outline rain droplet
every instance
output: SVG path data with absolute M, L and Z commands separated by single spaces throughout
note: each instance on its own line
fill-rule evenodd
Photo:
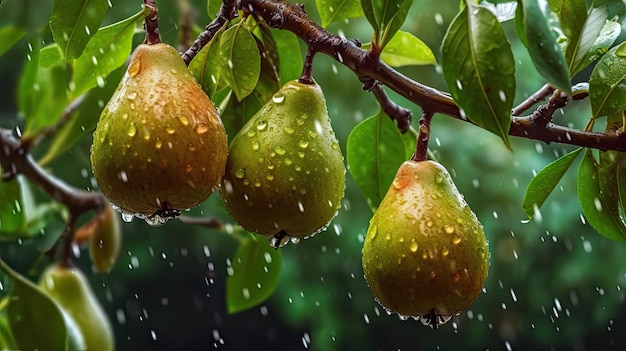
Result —
M 294 129 L 288 126 L 285 126 L 283 129 L 283 130 L 286 134 L 290 134 L 290 135 L 294 133 L 295 131 Z
M 202 134 L 206 133 L 209 129 L 208 125 L 204 124 L 198 124 L 194 129 L 197 134 Z
M 254 141 L 252 149 L 253 148 L 254 151 L 259 150 L 260 146 L 260 145 L 259 141 Z
M 418 248 L 418 245 L 414 238 L 412 239 L 409 247 L 410 251 L 414 253 L 417 252 Z
M 462 241 L 461 237 L 455 235 L 452 239 L 452 243 L 455 245 L 457 245 Z
M 136 135 L 137 131 L 137 129 L 134 123 L 130 123 L 127 132 L 128 136 L 133 137 Z
M 235 177 L 241 179 L 245 177 L 245 170 L 240 168 L 235 171 Z
M 253 130 L 249 130 L 247 133 L 247 136 L 250 137 L 254 137 L 256 134 L 257 133 Z
M 298 143 L 298 146 L 302 148 L 307 148 L 309 144 L 308 141 L 302 140 L 301 139 Z
M 127 94 L 126 93 L 126 98 L 130 100 L 134 100 L 137 96 L 139 94 L 135 91 L 132 91 Z
M 267 127 L 267 122 L 265 121 L 259 121 L 257 124 L 256 128 L 260 131 L 262 131 L 266 129 Z
M 455 227 L 452 225 L 444 225 L 444 231 L 448 234 L 453 234 L 455 230 Z
M 276 146 L 273 148 L 275 152 L 279 155 L 285 155 L 286 151 L 286 149 L 284 147 L 280 146 Z
M 185 126 L 187 126 L 189 123 L 189 119 L 185 116 L 181 116 L 183 115 L 179 116 L 178 115 L 178 120 Z
M 272 100 L 274 103 L 279 104 L 283 103 L 285 99 L 285 97 L 284 93 L 280 92 L 273 95 Z
M 133 60 L 133 61 L 129 67 L 127 73 L 132 77 L 134 77 L 140 72 L 141 68 L 141 64 L 139 60 Z
M 155 143 L 155 147 L 158 149 L 160 149 L 162 146 L 162 141 L 159 139 L 157 139 Z
M 172 127 L 168 125 L 168 126 L 165 127 L 165 131 L 169 134 L 174 134 L 176 130 Z

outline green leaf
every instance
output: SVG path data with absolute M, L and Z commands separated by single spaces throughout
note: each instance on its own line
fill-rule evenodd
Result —
M 242 24 L 231 27 L 223 34 L 220 40 L 221 62 L 221 76 L 232 89 L 239 101 L 251 93 L 256 85 L 259 78 L 261 67 L 260 55 L 254 38 L 247 28 L 243 26 L 243 22 L 239 22 Z
M 611 207 L 607 202 L 601 191 L 598 166 L 592 154 L 591 150 L 587 149 L 581 162 L 578 173 L 577 187 L 579 200 L 583 214 L 589 223 L 596 231 L 610 239 L 621 241 L 626 241 L 626 227 L 618 213 L 610 211 Z
M 3 313 L 0 317 L 0 349 L 5 350 L 12 350 L 16 349 L 16 344 L 6 317 Z M 0 304 L 8 303 L 3 299 Z
M 347 141 L 347 160 L 350 173 L 363 193 L 370 208 L 375 211 L 391 184 L 400 165 L 405 161 L 405 145 L 401 134 L 391 119 L 381 110 L 378 114 L 366 119 L 355 127 L 350 134 Z
M 621 33 L 621 25 L 616 20 L 612 20 L 606 22 L 594 42 L 592 46 L 588 51 L 585 57 L 574 70 L 576 74 L 604 55 L 614 43 Z
M 404 143 L 405 147 L 405 159 L 407 160 L 411 158 L 415 152 L 416 150 L 417 138 L 418 134 L 416 130 L 412 127 L 410 127 L 410 129 L 402 135 L 402 139 Z
M 510 149 L 508 134 L 510 127 L 510 115 L 515 95 L 515 63 L 511 47 L 499 22 L 492 12 L 484 7 L 468 3 L 456 17 L 450 25 L 444 39 L 442 49 L 442 65 L 444 77 L 453 98 L 462 109 L 469 120 L 481 127 L 501 137 L 506 146 Z
M 73 109 L 71 117 L 64 123 L 60 127 L 54 134 L 50 136 L 51 141 L 44 154 L 37 162 L 41 165 L 45 165 L 66 152 L 82 139 L 86 135 L 90 134 L 94 131 L 102 111 L 106 103 L 110 98 L 117 87 L 117 83 L 121 80 L 126 69 L 123 65 L 110 74 L 105 80 L 103 87 L 97 87 L 88 91 L 77 108 Z
M 96 86 L 102 87 L 105 81 L 104 79 L 113 71 L 124 64 L 132 49 L 132 41 L 136 24 L 144 19 L 149 13 L 149 9 L 145 6 L 141 11 L 132 16 L 121 21 L 99 29 L 87 45 L 82 56 L 73 62 L 74 72 L 73 78 L 74 88 L 71 95 L 75 98 L 83 94 L 88 90 Z
M 56 43 L 54 43 L 40 49 L 39 63 L 40 67 L 47 68 L 57 64 L 61 64 L 63 62 L 63 58 L 60 49 Z
M 19 175 L 10 181 L 0 181 L 0 208 L 0 235 L 4 237 L 18 237 L 25 236 L 24 229 L 32 214 L 34 205 L 31 193 L 27 183 L 22 175 Z
M 601 58 L 594 68 L 589 79 L 590 101 L 593 113 L 592 118 L 596 118 L 613 114 L 626 109 L 626 41 L 611 50 Z
M 221 35 L 224 32 L 220 29 L 209 43 L 203 47 L 199 53 L 193 58 L 189 65 L 189 69 L 196 80 L 203 88 L 203 89 L 210 98 L 215 92 L 219 80 L 221 65 L 214 64 L 220 60 L 220 47 L 219 43 Z
M 292 80 L 296 79 L 300 76 L 303 66 L 303 61 L 300 49 L 300 42 L 295 34 L 289 31 L 272 29 L 271 32 L 275 42 L 279 60 L 278 68 L 280 79 L 280 84 L 283 85 Z
M 35 39 L 31 44 L 33 49 L 29 54 L 19 85 L 18 92 L 18 102 L 20 110 L 26 120 L 26 124 L 24 133 L 24 137 L 32 137 L 44 128 L 52 125 L 58 121 L 65 107 L 68 103 L 67 88 L 67 70 L 65 65 L 61 64 L 53 65 L 49 67 L 40 67 L 40 59 L 39 40 Z
M 226 296 L 228 313 L 232 314 L 249 309 L 265 301 L 273 292 L 278 284 L 281 268 L 281 251 L 273 248 L 263 239 L 259 239 L 256 235 L 249 233 L 248 236 L 243 242 L 232 260 L 232 270 L 229 274 L 226 281 Z
M 385 47 L 380 57 L 383 61 L 391 66 L 396 67 L 415 65 L 425 65 L 436 64 L 436 60 L 432 51 L 426 44 L 412 34 L 404 31 L 398 31 Z M 371 43 L 362 44 L 362 49 L 367 50 L 371 47 Z
M 22 30 L 28 33 L 39 32 L 47 26 L 53 4 L 51 0 L 5 0 L 0 3 L 0 23 L 4 26 L 13 26 Z
M 222 3 L 222 0 L 207 0 L 207 12 L 210 19 L 214 19 L 216 15 L 219 11 L 221 7 Z
M 537 175 L 532 178 L 526 190 L 522 203 L 522 207 L 526 214 L 532 219 L 537 209 L 541 207 L 544 202 L 554 189 L 565 173 L 570 167 L 577 156 L 581 152 L 582 148 L 578 148 L 552 162 L 541 170 Z
M 571 82 L 569 77 L 569 73 L 565 58 L 556 40 L 556 38 L 538 4 L 538 0 L 518 0 L 518 13 L 516 17 L 516 26 L 521 40 L 526 45 L 532 61 L 537 70 L 550 84 L 564 92 L 571 93 Z
M 361 5 L 364 14 L 374 29 L 374 33 L 373 44 L 382 50 L 395 34 L 405 21 L 408 11 L 414 0 L 361 0 Z
M 359 0 L 316 0 L 315 3 L 322 21 L 322 26 L 326 27 L 328 24 L 341 21 L 350 18 L 355 18 L 363 16 L 363 12 Z
M 585 58 L 605 24 L 608 14 L 608 7 L 606 4 L 598 8 L 592 8 L 588 15 L 585 0 L 563 0 L 561 15 L 561 25 L 564 33 L 568 40 L 568 43 L 565 55 L 569 69 L 572 75 L 575 74 L 579 65 Z
M 23 37 L 27 33 L 23 29 L 10 25 L 0 28 L 0 56 L 4 54 L 8 50 Z
M 66 60 L 74 59 L 80 56 L 88 42 L 100 25 L 108 8 L 108 0 L 55 0 L 50 20 L 50 26 L 54 40 L 60 48 Z
M 9 267 L 4 261 L 0 261 L 0 267 L 11 277 L 12 287 L 9 297 L 9 302 L 6 308 L 8 320 L 17 348 L 23 350 L 66 350 L 68 341 L 68 333 L 61 310 L 48 296 L 35 285 Z

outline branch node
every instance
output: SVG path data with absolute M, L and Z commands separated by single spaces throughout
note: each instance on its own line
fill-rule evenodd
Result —
M 380 83 L 374 81 L 374 84 L 371 88 L 371 90 L 377 99 L 383 111 L 392 118 L 392 120 L 396 121 L 398 129 L 403 133 L 404 133 L 410 129 L 412 117 L 412 113 L 410 110 L 400 106 L 390 100 Z

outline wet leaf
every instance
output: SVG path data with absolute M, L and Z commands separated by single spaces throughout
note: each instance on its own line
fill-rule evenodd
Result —
M 0 216 L 0 236 L 13 238 L 18 237 L 24 237 L 29 235 L 25 232 L 26 226 L 31 217 L 34 208 L 34 201 L 29 187 L 22 175 L 19 175 L 10 181 L 0 181 Z
M 68 87 L 67 70 L 64 64 L 58 64 L 47 67 L 40 67 L 40 57 L 39 40 L 36 39 L 30 43 L 33 49 L 29 55 L 30 60 L 26 62 L 19 85 L 18 92 L 18 103 L 20 111 L 24 115 L 26 122 L 25 129 L 23 135 L 27 138 L 35 135 L 44 128 L 56 123 L 61 116 L 64 109 L 68 103 L 67 88 Z
M 12 350 L 16 349 L 16 344 L 9 326 L 7 318 L 3 312 L 0 316 L 0 349 L 5 350 Z M 5 297 L 0 303 L 1 304 L 5 304 L 8 300 L 7 301 Z
M 63 58 L 60 49 L 56 43 L 54 43 L 40 49 L 39 63 L 40 67 L 48 68 L 49 67 L 57 64 L 61 64 L 63 62 Z
M 515 62 L 510 45 L 497 18 L 487 8 L 468 3 L 450 25 L 444 39 L 442 50 L 443 57 L 442 62 L 443 73 L 449 89 L 454 99 L 463 110 L 467 118 L 479 126 L 501 137 L 506 146 L 510 149 L 508 134 L 510 127 L 510 115 L 515 95 Z
M 361 0 L 361 5 L 364 14 L 374 29 L 373 44 L 382 49 L 384 48 L 404 22 L 408 13 L 408 11 L 414 0 Z
M 124 65 L 113 72 L 106 78 L 103 87 L 96 87 L 89 90 L 81 104 L 77 108 L 73 110 L 71 117 L 54 134 L 50 136 L 51 141 L 44 154 L 38 161 L 42 166 L 47 164 L 69 150 L 84 137 L 91 134 L 94 131 L 100 115 L 107 101 L 109 100 L 126 70 Z
M 8 50 L 23 37 L 27 33 L 23 29 L 10 25 L 0 28 L 0 56 L 4 54 Z
M 9 267 L 4 261 L 0 261 L 0 266 L 11 279 L 12 286 L 6 311 L 10 328 L 12 332 L 17 348 L 23 350 L 66 350 L 68 341 L 68 333 L 62 313 L 58 306 L 42 291 L 35 285 Z
M 316 6 L 322 21 L 322 26 L 325 27 L 332 23 L 342 21 L 349 18 L 354 18 L 363 16 L 363 12 L 359 0 L 315 0 Z
M 583 59 L 574 70 L 574 74 L 578 73 L 598 59 L 607 53 L 609 49 L 614 43 L 621 33 L 621 25 L 614 20 L 606 21 L 599 34 L 596 38 L 592 46 Z
M 404 31 L 398 31 L 385 47 L 380 57 L 386 63 L 394 67 L 399 67 L 413 65 L 424 65 L 437 64 L 433 53 L 429 47 L 423 42 L 412 34 Z M 371 44 L 367 43 L 362 45 L 362 48 L 366 50 L 370 48 Z
M 300 42 L 296 35 L 289 31 L 272 29 L 271 32 L 275 42 L 279 60 L 278 70 L 280 78 L 280 82 L 281 86 L 292 80 L 296 79 L 300 76 L 303 66 L 303 61 L 300 49 Z
M 207 13 L 210 19 L 214 19 L 217 13 L 219 12 L 222 2 L 221 0 L 207 0 Z
M 579 167 L 577 184 L 578 196 L 582 211 L 589 224 L 599 233 L 610 239 L 620 241 L 626 241 L 626 227 L 620 216 L 620 214 L 614 211 L 615 206 L 611 204 L 601 191 L 599 169 L 591 151 L 587 149 Z
M 409 130 L 406 132 L 402 134 L 402 140 L 404 141 L 405 149 L 405 160 L 407 160 L 411 158 L 415 152 L 417 141 L 418 132 L 411 126 Z
M 97 30 L 101 23 L 108 8 L 108 0 L 55 0 L 50 19 L 50 27 L 55 41 L 59 46 L 66 60 L 74 59 L 80 56 L 88 42 Z
M 571 82 L 569 77 L 569 73 L 565 58 L 556 40 L 555 36 L 539 6 L 538 0 L 518 0 L 518 8 L 516 18 L 516 27 L 518 35 L 527 48 L 532 61 L 535 67 L 542 77 L 555 87 L 567 93 L 571 93 Z
M 83 94 L 88 90 L 96 86 L 103 87 L 105 83 L 105 78 L 112 72 L 124 64 L 130 53 L 132 48 L 132 39 L 134 35 L 135 26 L 149 14 L 149 9 L 145 6 L 141 11 L 130 17 L 121 21 L 99 29 L 89 42 L 84 51 L 83 55 L 73 63 L 74 71 L 73 79 L 74 87 L 72 94 L 74 98 Z
M 592 72 L 589 81 L 590 101 L 593 113 L 592 118 L 597 118 L 603 116 L 611 115 L 626 109 L 626 43 L 623 43 L 612 49 L 599 60 Z
M 522 205 L 523 209 L 531 220 L 535 214 L 535 210 L 541 207 L 544 202 L 554 189 L 565 173 L 570 167 L 575 159 L 582 150 L 582 148 L 578 148 L 552 162 L 545 167 L 535 176 L 531 180 L 527 188 L 524 196 Z
M 391 119 L 381 111 L 376 115 L 366 119 L 355 127 L 350 134 L 347 141 L 347 159 L 349 171 L 364 195 L 370 208 L 375 211 L 391 184 L 399 167 L 405 160 L 405 144 L 401 134 Z
M 561 16 L 560 15 L 562 29 L 568 40 L 565 56 L 569 69 L 572 75 L 577 73 L 576 69 L 581 69 L 585 66 L 580 66 L 599 35 L 606 21 L 608 14 L 608 7 L 606 3 L 599 7 L 593 7 L 588 13 L 585 0 L 564 0 L 562 5 Z
M 254 89 L 259 78 L 261 68 L 260 55 L 254 38 L 247 28 L 242 25 L 237 25 L 228 29 L 222 36 L 220 40 L 221 62 L 221 76 L 232 89 L 236 97 L 240 101 L 251 93 Z
M 228 312 L 232 314 L 240 312 L 251 308 L 263 302 L 272 294 L 276 287 L 280 276 L 281 266 L 281 251 L 273 248 L 267 243 L 265 239 L 248 232 L 246 237 L 232 260 L 232 274 L 229 274 L 226 281 L 226 295 Z
M 216 64 L 220 59 L 220 47 L 219 43 L 221 35 L 224 32 L 220 29 L 209 43 L 201 49 L 201 51 L 193 58 L 188 67 L 195 79 L 203 88 L 206 94 L 210 97 L 215 93 L 219 79 L 221 66 Z
M 8 26 L 13 26 L 22 30 L 28 33 L 39 32 L 49 25 L 49 19 L 53 4 L 53 0 L 5 0 L 0 2 L 0 24 Z

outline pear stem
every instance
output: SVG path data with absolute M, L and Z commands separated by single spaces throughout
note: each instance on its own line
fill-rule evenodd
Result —
M 150 9 L 150 13 L 145 19 L 144 24 L 144 28 L 146 32 L 146 36 L 145 43 L 150 45 L 155 44 L 161 43 L 161 39 L 158 26 L 158 9 L 156 4 L 156 0 L 144 0 L 144 5 Z
M 300 77 L 299 76 L 298 82 L 305 84 L 314 84 L 312 76 L 313 60 L 316 53 L 310 46 L 307 49 L 306 55 L 304 63 L 303 70 Z
M 410 160 L 418 162 L 428 160 L 428 147 L 430 135 L 430 125 L 433 115 L 434 114 L 428 111 L 423 111 L 422 116 L 419 123 L 419 132 L 417 138 L 416 148 L 415 152 Z

